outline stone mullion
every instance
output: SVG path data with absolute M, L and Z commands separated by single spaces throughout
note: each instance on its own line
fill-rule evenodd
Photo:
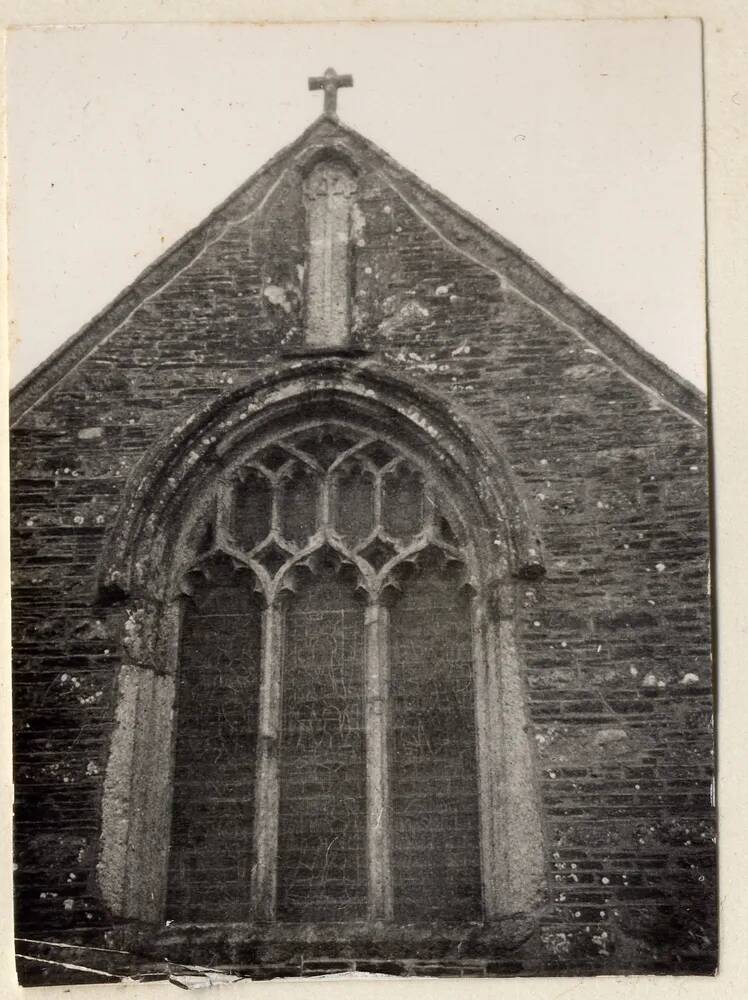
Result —
M 382 526 L 382 499 L 383 479 L 381 471 L 375 471 L 374 494 L 374 526 L 376 531 L 381 530 Z
M 424 514 L 424 530 L 431 541 L 435 540 L 436 528 L 437 506 L 435 498 L 430 490 L 424 488 L 423 496 L 424 500 L 423 512 Z
M 270 523 L 270 534 L 278 536 L 280 525 L 280 499 L 279 495 L 282 476 L 278 475 L 274 475 L 272 479 L 272 497 Z
M 277 599 L 263 612 L 263 630 L 255 807 L 254 842 L 254 862 L 251 887 L 252 911 L 256 920 L 272 921 L 275 917 L 277 886 L 277 865 L 279 798 L 279 764 L 281 740 L 281 695 L 284 615 L 283 608 Z
M 389 796 L 388 736 L 389 722 L 389 610 L 380 603 L 372 603 L 366 611 L 366 696 L 365 709 L 366 743 L 368 873 L 369 918 L 373 920 L 390 920 L 393 915 L 393 897 L 391 863 L 391 814 Z
M 231 535 L 232 496 L 230 484 L 222 478 L 217 485 L 215 501 L 216 505 L 215 509 L 216 543 L 220 547 Z
M 332 526 L 332 510 L 331 512 L 333 484 L 331 473 L 328 471 L 321 480 L 322 486 L 320 493 L 321 497 L 320 501 L 321 507 L 319 514 L 319 523 L 327 537 Z

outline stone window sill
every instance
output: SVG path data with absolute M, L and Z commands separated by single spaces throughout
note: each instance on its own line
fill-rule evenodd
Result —
M 532 934 L 537 925 L 537 914 L 518 914 L 492 923 L 467 923 L 463 925 L 390 923 L 368 921 L 332 923 L 292 923 L 174 924 L 139 933 L 137 943 L 129 942 L 131 949 L 142 955 L 201 963 L 283 963 L 305 958 L 404 958 L 435 959 L 490 958 L 516 949 Z

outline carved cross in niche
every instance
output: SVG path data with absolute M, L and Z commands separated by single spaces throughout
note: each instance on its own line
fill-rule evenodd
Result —
M 339 160 L 329 159 L 316 164 L 308 177 L 305 186 L 308 232 L 308 255 L 306 289 L 306 344 L 311 347 L 332 348 L 345 345 L 349 339 L 351 278 L 351 215 L 356 186 L 355 177 L 349 168 Z

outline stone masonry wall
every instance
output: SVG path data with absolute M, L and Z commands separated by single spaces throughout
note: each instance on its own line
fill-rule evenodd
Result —
M 391 188 L 380 173 L 366 166 L 358 180 L 355 241 L 354 342 L 371 350 L 371 359 L 457 400 L 488 427 L 527 490 L 544 540 L 547 576 L 525 587 L 520 632 L 542 781 L 550 894 L 540 931 L 502 971 L 711 971 L 716 958 L 712 763 L 707 448 L 705 431 L 637 384 L 577 335 L 441 239 Z M 288 360 L 280 352 L 300 344 L 305 234 L 300 176 L 292 166 L 256 214 L 222 229 L 195 262 L 144 303 L 102 344 L 19 421 L 12 434 L 13 591 L 17 935 L 98 944 L 110 922 L 96 895 L 94 879 L 101 787 L 113 722 L 113 700 L 123 625 L 120 609 L 95 603 L 94 572 L 128 476 L 137 460 L 183 418 L 230 386 Z M 35 966 L 28 981 L 47 981 Z

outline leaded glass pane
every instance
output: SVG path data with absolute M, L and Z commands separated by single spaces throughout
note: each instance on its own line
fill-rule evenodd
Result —
M 260 551 L 256 553 L 255 557 L 263 566 L 267 571 L 271 578 L 275 576 L 278 571 L 291 557 L 292 553 L 288 550 L 278 545 L 272 538 Z
M 390 767 L 392 812 L 393 878 L 396 920 L 404 921 L 461 921 L 481 919 L 481 898 L 477 768 L 471 645 L 471 623 L 468 597 L 458 589 L 459 575 L 435 560 L 408 581 L 403 597 L 391 609 L 391 754 Z
M 268 535 L 271 525 L 272 501 L 272 487 L 264 475 L 257 470 L 249 468 L 241 481 L 237 482 L 234 489 L 234 498 L 232 524 L 233 537 L 240 546 L 248 551 L 256 546 Z
M 296 462 L 281 483 L 278 496 L 280 526 L 283 537 L 299 545 L 305 544 L 317 530 L 320 483 L 315 472 L 300 462 Z
M 397 549 L 389 542 L 377 536 L 361 551 L 361 554 L 377 572 L 397 554 Z
M 337 458 L 355 444 L 356 438 L 351 432 L 336 426 L 329 426 L 315 429 L 304 433 L 294 439 L 295 446 L 316 460 L 325 469 L 329 468 Z
M 382 517 L 385 531 L 395 538 L 405 541 L 412 538 L 424 529 L 424 498 L 422 478 L 419 472 L 409 467 L 406 463 L 401 461 L 395 468 L 383 477 L 382 488 Z
M 459 541 L 449 520 L 442 516 L 437 517 L 437 530 L 439 535 L 447 544 L 455 547 L 459 545 Z
M 274 472 L 278 471 L 290 458 L 290 454 L 278 445 L 273 444 L 266 447 L 256 457 L 264 467 Z
M 167 916 L 170 920 L 199 922 L 247 920 L 249 912 L 248 889 L 252 862 L 260 657 L 261 606 L 248 581 L 239 582 L 225 569 L 223 578 L 199 588 L 194 597 L 184 604 L 176 698 L 177 730 L 173 786 L 173 812 L 167 898 Z
M 366 851 L 366 791 L 363 695 L 364 637 L 363 608 L 353 599 L 350 581 L 340 579 L 332 562 L 325 562 L 289 606 L 286 616 L 283 675 L 277 918 L 292 921 L 349 920 L 365 915 L 367 896 Z
M 396 457 L 396 453 L 391 446 L 381 441 L 374 441 L 362 449 L 362 453 L 379 469 L 383 467 Z
M 338 470 L 335 478 L 333 523 L 340 536 L 353 546 L 363 541 L 371 532 L 374 526 L 375 511 L 374 506 L 375 480 L 371 472 L 358 462 L 351 460 Z

